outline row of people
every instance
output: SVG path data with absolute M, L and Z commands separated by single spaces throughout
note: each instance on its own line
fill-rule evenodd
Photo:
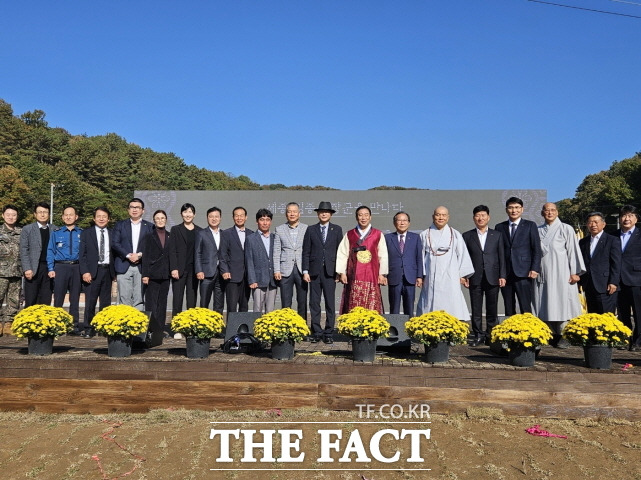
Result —
M 456 280 L 469 289 L 472 309 L 471 320 L 475 346 L 488 341 L 491 330 L 498 322 L 497 307 L 499 290 L 502 294 L 506 316 L 515 315 L 517 303 L 522 313 L 531 312 L 549 325 L 554 334 L 553 345 L 562 349 L 569 346 L 561 336 L 563 329 L 569 320 L 582 313 L 578 284 L 585 293 L 587 309 L 590 313 L 616 313 L 621 321 L 634 330 L 629 349 L 640 349 L 639 319 L 641 314 L 641 233 L 634 228 L 638 218 L 636 208 L 627 204 L 621 209 L 619 217 L 620 228 L 615 236 L 605 232 L 605 216 L 598 211 L 587 215 L 586 226 L 590 234 L 579 241 L 573 227 L 560 221 L 555 203 L 546 203 L 540 211 L 544 221 L 539 227 L 533 222 L 522 218 L 523 201 L 513 196 L 506 203 L 507 220 L 497 224 L 494 230 L 489 228 L 490 212 L 486 206 L 480 205 L 473 209 L 475 228 L 462 234 L 447 226 L 448 212 L 444 207 L 438 207 L 434 213 L 432 226 L 422 234 L 425 271 L 424 286 L 418 308 L 419 312 L 444 309 L 463 320 L 470 318 L 464 298 L 455 285 Z M 486 304 L 486 330 L 482 326 L 483 296 Z
M 476 228 L 462 234 L 449 226 L 449 211 L 443 206 L 434 209 L 432 225 L 419 235 L 409 231 L 410 215 L 399 211 L 394 217 L 395 232 L 386 235 L 371 226 L 371 211 L 364 205 L 356 210 L 357 226 L 344 235 L 340 226 L 330 222 L 333 211 L 330 202 L 321 202 L 316 211 L 320 222 L 310 227 L 300 222 L 300 207 L 292 202 L 286 206 L 287 222 L 270 233 L 273 214 L 264 208 L 256 213 L 257 232 L 245 228 L 247 213 L 243 206 L 233 209 L 234 226 L 224 231 L 220 229 L 222 211 L 214 206 L 207 211 L 208 228 L 202 229 L 193 223 L 196 208 L 188 203 L 181 207 L 183 223 L 166 232 L 167 214 L 161 210 L 153 213 L 154 225 L 142 219 L 145 204 L 137 197 L 128 202 L 129 219 L 116 223 L 112 232 L 108 227 L 110 212 L 102 207 L 94 211 L 94 228 L 82 232 L 75 224 L 78 217 L 73 206 L 63 211 L 63 228 L 49 233 L 49 207 L 42 202 L 33 210 L 37 221 L 18 231 L 16 207 L 4 207 L 1 245 L 10 244 L 11 235 L 20 237 L 20 255 L 25 281 L 25 304 L 51 303 L 51 279 L 55 279 L 54 304 L 61 305 L 67 290 L 79 331 L 77 299 L 80 289 L 80 277 L 87 287 L 85 328 L 92 318 L 99 298 L 101 307 L 110 303 L 111 279 L 117 277 L 119 302 L 154 311 L 155 329 L 163 329 L 170 279 L 174 294 L 172 316 L 181 311 L 184 295 L 188 308 L 195 306 L 199 287 L 202 307 L 209 307 L 213 295 L 213 309 L 222 312 L 226 296 L 228 311 L 246 311 L 252 293 L 256 312 L 273 310 L 279 285 L 283 307 L 291 307 L 295 290 L 298 313 L 306 319 L 309 289 L 313 341 L 331 342 L 335 316 L 335 283 L 340 280 L 345 286 L 340 308 L 342 314 L 357 305 L 382 311 L 381 285 L 388 285 L 390 312 L 414 314 L 415 287 L 422 288 L 416 313 L 444 309 L 463 320 L 471 320 L 459 283 L 470 289 L 474 343 L 482 343 L 497 322 L 498 291 L 502 291 L 506 316 L 516 313 L 517 300 L 522 312 L 532 311 L 553 327 L 556 342 L 566 321 L 581 312 L 575 285 L 580 282 L 586 292 L 590 312 L 618 311 L 621 319 L 631 327 L 631 312 L 641 311 L 641 279 L 637 279 L 632 268 L 621 268 L 621 260 L 637 219 L 635 207 L 625 206 L 621 213 L 621 242 L 613 241 L 603 230 L 605 223 L 602 213 L 591 214 L 587 225 L 593 239 L 591 248 L 585 250 L 586 238 L 579 249 L 572 227 L 560 222 L 555 204 L 548 203 L 542 208 L 543 226 L 521 218 L 523 201 L 513 196 L 506 203 L 507 220 L 489 229 L 489 209 L 481 204 L 472 211 Z M 15 279 L 1 284 L 0 293 L 9 291 L 22 274 L 15 267 L 13 272 L 0 271 L 0 277 Z M 638 255 L 634 241 L 623 265 L 630 266 Z M 326 324 L 321 326 L 321 296 L 325 298 Z M 486 329 L 481 328 L 483 296 L 486 302 Z M 5 314 L 18 310 L 14 302 L 6 301 Z M 604 248 L 610 252 L 606 263 L 600 260 Z M 0 256 L 11 257 L 6 247 L 0 246 Z M 636 320 L 634 339 L 638 344 L 638 329 Z
M 540 226 L 522 217 L 523 201 L 515 196 L 505 201 L 508 219 L 489 229 L 490 214 L 488 206 L 480 205 L 472 209 L 475 228 L 462 234 L 448 225 L 449 215 L 447 208 L 440 206 L 433 211 L 432 225 L 418 236 L 409 231 L 409 215 L 400 211 L 394 218 L 396 232 L 385 235 L 370 226 L 371 213 L 367 207 L 361 207 L 356 211 L 357 227 L 347 233 L 339 247 L 337 273 L 345 286 L 341 309 L 342 313 L 357 305 L 382 311 L 380 285 L 388 285 L 391 313 L 398 313 L 401 299 L 404 314 L 413 315 L 415 287 L 421 287 L 416 314 L 444 309 L 461 320 L 471 320 L 474 337 L 472 345 L 487 343 L 491 330 L 498 322 L 498 293 L 502 293 L 506 317 L 517 313 L 517 301 L 521 313 L 531 312 L 549 324 L 554 334 L 553 345 L 562 348 L 568 346 L 560 334 L 568 321 L 582 312 L 577 285 L 581 285 L 586 297 L 587 308 L 590 313 L 615 313 L 633 332 L 630 349 L 641 349 L 638 317 L 641 313 L 641 231 L 636 230 L 637 213 L 635 207 L 626 205 L 620 211 L 618 238 L 604 232 L 606 222 L 602 212 L 588 214 L 586 225 L 590 235 L 579 242 L 573 228 L 561 222 L 555 203 L 546 203 L 540 211 L 544 221 Z M 469 288 L 472 311 L 471 317 L 460 285 Z M 486 329 L 482 321 L 484 296 L 485 303 Z
M 99 301 L 101 309 L 111 303 L 111 286 L 114 279 L 117 283 L 118 303 L 152 311 L 154 320 L 151 330 L 164 328 L 170 279 L 173 292 L 172 316 L 182 311 L 184 299 L 188 308 L 195 307 L 200 283 L 202 307 L 211 296 L 212 278 L 218 276 L 218 253 L 214 244 L 214 251 L 203 250 L 199 264 L 194 252 L 209 239 L 194 222 L 195 206 L 184 204 L 181 210 L 183 222 L 171 229 L 171 235 L 165 228 L 167 217 L 164 211 L 155 212 L 153 224 L 143 219 L 145 202 L 135 197 L 128 204 L 129 218 L 109 228 L 110 212 L 106 207 L 95 208 L 93 218 L 94 227 L 83 230 L 76 225 L 78 217 L 75 207 L 65 207 L 62 216 L 63 226 L 59 228 L 49 223 L 49 205 L 44 202 L 38 203 L 34 210 L 35 221 L 21 229 L 17 226 L 18 210 L 10 204 L 3 209 L 4 222 L 0 228 L 0 294 L 8 301 L 2 312 L 3 320 L 10 320 L 19 309 L 19 294 L 24 275 L 24 305 L 51 304 L 52 294 L 54 306 L 63 306 L 65 295 L 69 295 L 70 313 L 74 318 L 74 334 L 94 335 L 89 325 Z M 230 229 L 228 247 L 232 254 L 220 274 L 225 283 L 229 311 L 246 310 L 248 296 L 244 294 L 244 255 L 238 260 L 232 236 L 244 242 L 246 211 L 241 207 L 234 211 L 235 226 Z M 219 239 L 220 210 L 215 207 L 208 211 L 208 223 Z M 79 320 L 79 299 L 82 282 L 86 291 L 84 325 Z M 221 280 L 216 280 L 215 309 L 222 312 Z M 210 260 L 216 275 L 211 272 Z

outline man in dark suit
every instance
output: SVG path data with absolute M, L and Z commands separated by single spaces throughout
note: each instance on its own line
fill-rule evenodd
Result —
M 273 274 L 273 257 L 275 241 L 275 234 L 270 232 L 273 215 L 269 209 L 260 208 L 256 214 L 257 231 L 247 237 L 244 250 L 247 268 L 247 282 L 252 292 L 253 306 L 253 312 L 267 313 L 274 310 L 277 291 L 276 281 Z
M 100 301 L 100 311 L 111 304 L 111 289 L 115 274 L 112 244 L 113 234 L 111 229 L 107 228 L 110 218 L 110 211 L 105 207 L 96 207 L 93 217 L 94 226 L 81 231 L 79 260 L 80 272 L 85 288 L 84 337 L 91 337 L 95 336 L 95 331 L 91 325 L 91 321 L 95 314 L 97 301 Z
M 507 273 L 506 273 L 505 250 L 502 234 L 489 228 L 490 215 L 489 208 L 483 204 L 473 208 L 473 218 L 476 228 L 462 234 L 470 255 L 474 269 L 474 274 L 465 281 L 470 293 L 472 316 L 472 326 L 474 338 L 471 342 L 471 346 L 477 346 L 483 343 L 489 343 L 489 339 L 492 328 L 498 324 L 498 318 L 497 309 L 499 288 L 505 286 Z M 482 311 L 484 294 L 486 305 L 486 331 L 482 327 Z
M 208 308 L 213 294 L 214 301 L 213 304 L 214 310 L 222 314 L 224 306 L 224 298 L 223 281 L 219 269 L 222 231 L 219 227 L 221 222 L 222 211 L 217 207 L 211 207 L 207 212 L 207 217 L 208 227 L 200 230 L 196 232 L 195 246 L 194 248 L 195 254 L 194 269 L 196 273 L 196 277 L 200 282 L 200 307 L 204 308 Z
M 34 207 L 34 216 L 36 221 L 25 226 L 22 230 L 20 237 L 20 259 L 25 280 L 24 285 L 25 307 L 40 304 L 51 305 L 53 290 L 53 281 L 48 275 L 47 258 L 47 248 L 53 225 L 49 223 L 50 215 L 50 207 L 48 203 L 40 202 Z
M 620 240 L 604 231 L 606 223 L 603 215 L 600 211 L 588 214 L 586 224 L 590 234 L 578 241 L 586 269 L 586 273 L 580 277 L 579 283 L 585 292 L 588 312 L 601 314 L 609 312 L 615 314 L 617 302 L 617 292 L 620 278 L 621 254 Z
M 330 202 L 320 202 L 319 207 L 315 209 L 320 222 L 306 229 L 303 240 L 302 259 L 303 280 L 310 285 L 310 305 L 312 333 L 310 342 L 317 342 L 322 338 L 324 342 L 329 344 L 333 343 L 333 333 L 335 325 L 335 316 L 336 262 L 337 249 L 343 237 L 342 228 L 335 224 L 329 222 L 334 211 Z M 326 317 L 325 328 L 321 327 L 321 293 L 324 297 Z
M 390 314 L 400 314 L 401 300 L 403 304 L 403 314 L 413 316 L 414 312 L 415 296 L 416 287 L 422 288 L 424 272 L 424 267 L 422 249 L 422 243 L 419 235 L 409 231 L 410 223 L 410 217 L 408 213 L 400 211 L 392 218 L 397 231 L 385 235 L 388 254 L 389 269 L 387 277 Z
M 540 239 L 537 226 L 534 222 L 521 218 L 523 210 L 523 201 L 517 197 L 510 197 L 506 202 L 506 211 L 508 215 L 508 220 L 497 224 L 495 229 L 503 235 L 507 272 L 506 285 L 501 289 L 504 302 L 506 316 L 513 316 L 516 312 L 516 297 L 518 301 L 521 313 L 532 312 L 532 280 L 539 276 L 542 252 L 541 252 Z
M 250 292 L 247 282 L 244 250 L 245 238 L 254 231 L 244 227 L 247 217 L 247 212 L 245 208 L 240 206 L 233 209 L 233 214 L 234 226 L 223 231 L 222 239 L 223 245 L 220 269 L 222 276 L 226 281 L 225 290 L 228 312 L 247 312 Z
M 113 231 L 113 237 L 114 263 L 118 288 L 118 303 L 133 306 L 142 311 L 144 308 L 141 269 L 142 248 L 144 237 L 153 231 L 153 224 L 142 219 L 144 212 L 144 202 L 138 198 L 133 198 L 128 205 L 129 219 L 120 221 L 115 224 Z
M 626 205 L 621 208 L 619 219 L 621 227 L 618 231 L 621 251 L 620 288 L 618 296 L 618 318 L 627 326 L 633 330 L 632 340 L 630 344 L 630 350 L 641 350 L 641 341 L 639 325 L 641 317 L 641 230 L 635 227 L 638 219 L 636 206 Z M 634 329 L 631 318 L 631 311 L 634 318 Z

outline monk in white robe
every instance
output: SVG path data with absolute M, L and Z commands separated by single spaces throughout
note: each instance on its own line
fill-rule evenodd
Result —
M 538 227 L 542 250 L 541 271 L 539 276 L 533 283 L 533 314 L 548 323 L 554 334 L 553 344 L 562 348 L 567 347 L 566 343 L 561 341 L 560 335 L 567 321 L 582 313 L 577 286 L 580 275 L 586 271 L 582 256 L 574 230 L 570 225 L 562 223 L 558 218 L 558 212 L 555 203 L 546 203 L 541 212 L 546 222 Z
M 449 220 L 449 213 L 447 208 L 440 206 L 435 209 L 433 216 L 433 224 L 426 230 L 421 233 L 425 277 L 418 302 L 417 315 L 439 310 L 444 310 L 460 320 L 470 321 L 470 314 L 461 287 L 467 277 L 475 273 L 468 251 L 461 234 L 447 224 Z

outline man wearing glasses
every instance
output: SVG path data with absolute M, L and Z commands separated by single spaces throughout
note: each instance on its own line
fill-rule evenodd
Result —
M 53 290 L 53 281 L 48 275 L 47 258 L 47 249 L 52 225 L 49 223 L 50 213 L 49 203 L 41 202 L 34 206 L 35 221 L 25 226 L 22 230 L 20 238 L 20 257 L 25 280 L 24 287 L 25 307 L 40 304 L 51 305 Z
M 423 254 L 423 247 L 419 234 L 409 231 L 410 223 L 410 217 L 408 213 L 401 211 L 394 214 L 393 221 L 396 231 L 385 235 L 388 253 L 389 271 L 387 278 L 388 282 L 388 295 L 391 314 L 400 314 L 401 302 L 404 314 L 412 317 L 414 313 L 415 295 L 416 288 L 422 287 L 424 273 Z
M 138 198 L 133 198 L 128 205 L 129 219 L 120 221 L 115 224 L 113 232 L 113 248 L 115 256 L 115 267 L 118 290 L 118 303 L 133 306 L 140 310 L 144 310 L 143 301 L 141 266 L 143 238 L 152 232 L 153 224 L 142 219 L 144 212 L 144 202 Z

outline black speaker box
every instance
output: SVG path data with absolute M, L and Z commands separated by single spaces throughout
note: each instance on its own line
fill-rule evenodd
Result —
M 387 336 L 378 338 L 377 347 L 394 348 L 405 348 L 409 349 L 411 345 L 411 340 L 405 330 L 405 324 L 409 319 L 409 315 L 399 314 L 387 314 L 382 316 L 391 324 Z
M 259 312 L 229 312 L 227 316 L 227 321 L 225 329 L 225 343 L 231 338 L 238 333 L 249 333 L 253 335 L 255 320 L 263 315 Z M 250 344 L 251 340 L 247 339 Z

